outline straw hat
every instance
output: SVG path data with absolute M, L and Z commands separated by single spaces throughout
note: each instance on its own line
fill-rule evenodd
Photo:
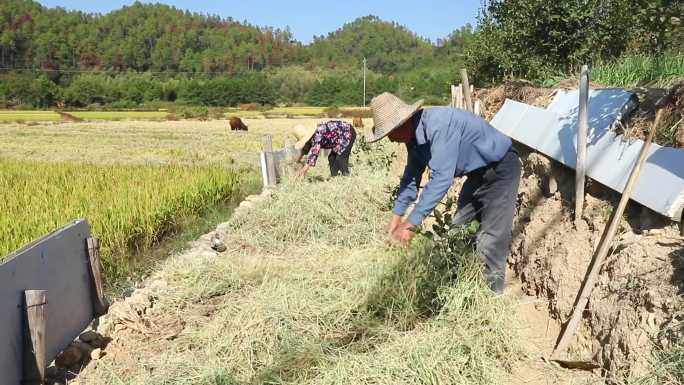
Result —
M 422 107 L 424 101 L 420 100 L 410 105 L 404 102 L 396 96 L 388 92 L 385 92 L 373 98 L 370 104 L 373 117 L 374 126 L 372 130 L 372 134 L 368 135 L 367 142 L 374 142 L 380 140 L 409 119 Z
M 316 127 L 305 127 L 303 124 L 299 124 L 292 128 L 291 133 L 296 137 L 297 141 L 294 146 L 297 150 L 301 150 L 309 140 L 314 134 L 316 130 Z

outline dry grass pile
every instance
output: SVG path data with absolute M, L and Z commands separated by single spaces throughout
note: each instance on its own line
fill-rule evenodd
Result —
M 550 102 L 552 98 L 552 89 L 535 86 L 533 83 L 525 80 L 509 80 L 502 85 L 492 88 L 475 90 L 473 97 L 481 101 L 483 108 L 482 113 L 486 120 L 491 120 L 503 105 L 506 99 L 510 99 L 541 107 L 546 107 Z
M 315 183 L 289 182 L 277 188 L 272 198 L 258 203 L 219 227 L 229 249 L 222 255 L 183 255 L 170 259 L 153 280 L 164 283 L 153 286 L 154 306 L 146 311 L 150 325 L 169 325 L 169 318 L 183 320 L 184 330 L 170 340 L 151 340 L 133 330 L 119 330 L 107 356 L 79 377 L 80 384 L 174 384 L 214 385 L 237 384 L 492 384 L 511 360 L 515 340 L 507 327 L 511 309 L 505 297 L 494 297 L 484 286 L 480 271 L 472 260 L 472 249 L 446 251 L 421 238 L 410 251 L 393 248 L 383 244 L 381 226 L 387 218 L 386 172 L 370 172 L 360 167 L 353 176 Z

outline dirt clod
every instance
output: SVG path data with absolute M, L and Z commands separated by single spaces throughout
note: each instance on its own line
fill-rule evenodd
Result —
M 55 365 L 60 368 L 70 368 L 80 363 L 83 357 L 82 351 L 76 346 L 70 345 L 56 357 L 55 361 Z

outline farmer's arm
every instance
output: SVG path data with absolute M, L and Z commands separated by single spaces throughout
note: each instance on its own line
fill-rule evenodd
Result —
M 308 149 L 308 155 L 306 160 L 306 164 L 297 172 L 297 176 L 302 177 L 307 173 L 310 168 L 315 166 L 321 150 L 321 146 L 322 136 L 318 129 L 317 130 L 307 144 L 304 147 L 302 152 L 304 153 L 304 149 Z
M 446 194 L 453 182 L 457 166 L 460 143 L 460 136 L 456 130 L 449 130 L 447 126 L 436 131 L 433 138 L 430 139 L 431 158 L 429 162 L 430 175 L 429 180 L 422 193 L 420 198 L 415 207 L 409 216 L 407 222 L 414 226 L 420 225 L 423 221 L 433 210 Z
M 415 202 L 418 192 L 418 186 L 420 186 L 422 175 L 426 167 L 426 163 L 418 156 L 417 151 L 411 149 L 410 145 L 406 144 L 407 148 L 408 157 L 406 166 L 400 182 L 398 193 L 393 210 L 393 216 L 389 224 L 386 229 L 390 235 L 394 232 L 401 223 L 402 218 L 409 206 Z
M 408 160 L 403 175 L 401 178 L 397 197 L 394 204 L 393 213 L 400 217 L 404 215 L 409 206 L 415 202 L 418 192 L 418 187 L 421 181 L 422 175 L 426 167 L 425 162 L 421 160 L 416 151 L 412 150 L 407 143 Z

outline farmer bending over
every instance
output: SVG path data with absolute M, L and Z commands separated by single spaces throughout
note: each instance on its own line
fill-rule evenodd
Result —
M 520 159 L 512 146 L 511 139 L 491 126 L 488 122 L 478 116 L 460 109 L 447 107 L 422 108 L 423 100 L 409 106 L 393 94 L 384 93 L 372 99 L 371 104 L 374 123 L 373 132 L 370 142 L 378 141 L 386 136 L 392 141 L 405 143 L 408 153 L 408 161 L 400 182 L 399 191 L 393 210 L 393 216 L 387 228 L 391 241 L 408 245 L 415 234 L 415 227 L 421 224 L 446 194 L 456 176 L 468 176 L 458 198 L 458 211 L 453 221 L 457 225 L 464 225 L 476 219 L 481 223 L 476 240 L 477 251 L 483 258 L 485 265 L 485 276 L 494 292 L 503 292 L 506 265 L 511 239 L 512 224 L 521 169 Z M 430 170 L 428 182 L 413 209 L 404 222 L 403 217 L 409 206 L 417 200 L 422 174 L 427 166 Z
M 331 149 L 330 153 L 328 157 L 330 172 L 332 177 L 339 175 L 349 175 L 349 157 L 356 138 L 356 132 L 351 124 L 340 120 L 332 120 L 318 124 L 315 128 L 308 128 L 302 125 L 295 126 L 292 131 L 298 141 L 294 146 L 300 151 L 300 160 L 308 153 L 306 163 L 297 173 L 297 177 L 303 177 L 310 168 L 315 166 L 322 149 Z

